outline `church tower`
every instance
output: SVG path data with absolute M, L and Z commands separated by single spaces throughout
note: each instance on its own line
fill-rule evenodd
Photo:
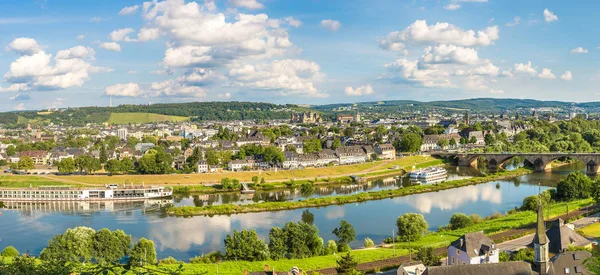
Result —
M 538 211 L 536 232 L 534 236 L 533 242 L 534 246 L 534 266 L 537 272 L 538 271 L 540 275 L 547 274 L 549 266 L 549 241 L 546 235 L 546 230 L 544 222 L 542 205 L 540 200 L 538 204 Z

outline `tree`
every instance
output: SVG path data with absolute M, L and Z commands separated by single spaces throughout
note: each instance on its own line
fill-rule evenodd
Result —
M 289 222 L 283 227 L 286 237 L 286 245 L 288 253 L 288 257 L 292 259 L 296 258 L 299 259 L 320 255 L 323 248 L 323 242 L 318 233 L 318 229 L 313 225 L 301 221 L 297 223 L 293 222 Z
M 191 143 L 189 139 L 185 138 L 181 140 L 181 150 L 185 150 L 190 147 L 190 143 Z
M 442 258 L 435 253 L 435 249 L 432 247 L 420 247 L 418 251 L 416 257 L 417 259 L 427 266 L 436 266 L 440 265 L 440 259 Z
M 132 159 L 127 157 L 128 158 L 125 158 L 121 159 L 121 172 L 126 173 L 130 172 L 129 171 L 134 169 L 134 163 Z
M 153 241 L 143 238 L 141 238 L 136 244 L 131 251 L 129 263 L 134 266 L 143 266 L 147 264 L 154 264 L 156 261 L 156 254 L 155 245 Z
M 364 240 L 364 244 L 365 248 L 369 248 L 374 246 L 374 244 L 373 240 L 367 237 Z
M 341 220 L 340 223 L 339 227 L 335 228 L 332 233 L 338 238 L 337 243 L 339 249 L 346 249 L 346 246 L 355 239 L 356 235 L 353 225 L 349 223 L 345 220 Z
M 427 231 L 428 225 L 423 216 L 423 215 L 415 213 L 406 213 L 405 215 L 399 216 L 397 220 L 398 236 L 400 240 L 405 241 L 416 241 L 420 239 Z
M 111 174 L 116 174 L 121 172 L 122 170 L 121 165 L 121 161 L 120 161 L 116 159 L 110 159 L 105 165 L 105 170 L 109 172 Z
M 268 246 L 271 259 L 276 260 L 282 259 L 286 257 L 287 250 L 286 241 L 286 235 L 283 229 L 276 227 L 272 227 L 269 233 L 269 242 Z
M 591 194 L 592 188 L 592 184 L 591 179 L 581 172 L 577 171 L 578 172 L 572 172 L 564 179 L 558 182 L 556 190 L 556 195 L 558 200 L 569 201 L 575 199 L 579 199 L 588 198 Z
M 7 257 L 16 257 L 20 254 L 18 250 L 12 246 L 8 246 L 3 249 L 3 250 L 0 254 L 0 256 Z
M 419 135 L 415 133 L 407 133 L 402 136 L 402 137 L 396 149 L 402 152 L 416 152 L 420 150 L 422 143 L 422 137 Z
M 43 260 L 62 259 L 74 262 L 90 262 L 93 257 L 92 254 L 93 246 L 92 239 L 96 233 L 93 229 L 86 227 L 77 227 L 72 229 L 67 229 L 65 233 L 54 236 L 40 254 L 40 258 Z
M 349 252 L 347 253 L 342 255 L 339 260 L 336 260 L 337 265 L 336 270 L 338 274 L 348 275 L 353 274 L 351 275 L 358 274 L 363 274 L 359 272 L 356 270 L 358 263 L 352 256 Z
M 439 141 L 438 139 L 437 146 L 438 146 L 443 149 L 447 147 L 449 145 L 449 141 L 446 139 L 440 139 Z
M 108 159 L 108 155 L 106 149 L 107 148 L 103 145 L 101 145 L 100 148 L 99 156 L 99 160 L 101 164 L 105 164 L 106 163 Z
M 305 140 L 303 143 L 303 153 L 307 154 L 311 153 L 320 152 L 322 149 L 321 142 L 320 140 L 316 138 L 312 138 L 312 139 Z
M 285 151 L 288 152 L 292 152 L 296 153 L 297 151 L 297 149 L 295 145 L 289 144 L 287 146 L 286 144 Z
M 16 150 L 15 146 L 11 145 L 10 145 L 6 148 L 6 152 L 7 156 L 15 156 L 16 152 Z
M 28 156 L 21 156 L 18 162 L 18 167 L 26 172 L 34 168 L 34 163 L 32 159 Z
M 464 228 L 473 225 L 473 221 L 466 215 L 462 213 L 456 213 L 451 216 L 450 221 L 450 226 L 452 230 L 455 230 Z
M 354 129 L 352 127 L 348 127 L 346 128 L 345 128 L 343 132 L 344 136 L 349 137 L 353 137 L 354 135 Z
M 329 240 L 326 245 L 324 252 L 325 255 L 329 255 L 333 254 L 338 251 L 337 243 L 333 240 Z
M 474 144 L 476 144 L 478 140 L 477 139 L 475 136 L 473 136 L 469 139 L 469 143 Z
M 451 138 L 449 141 L 449 146 L 451 147 L 455 147 L 457 144 L 457 140 L 456 142 L 455 138 Z
M 258 261 L 265 261 L 268 257 L 268 247 L 265 242 L 259 239 L 255 230 L 244 230 L 240 231 L 234 230 L 233 234 L 228 234 L 225 239 L 225 257 L 227 260 Z
M 74 162 L 73 158 L 65 158 L 58 162 L 58 163 L 57 167 L 59 172 L 62 173 L 71 174 L 75 172 L 76 171 L 75 160 Z
M 94 260 L 100 263 L 117 263 L 118 261 L 129 253 L 131 241 L 131 236 L 125 234 L 125 232 L 121 230 L 110 231 L 110 230 L 105 228 L 96 232 L 92 240 L 92 244 L 93 248 L 92 253 Z
M 207 163 L 209 165 L 218 165 L 220 161 L 219 159 L 219 155 L 216 151 L 212 149 L 208 149 L 205 154 Z
M 166 174 L 172 172 L 172 165 L 173 159 L 171 155 L 164 152 L 164 150 L 159 147 L 155 147 L 155 148 L 148 150 L 144 156 L 138 161 L 138 171 L 142 174 Z
M 258 184 L 259 182 L 259 177 L 257 176 L 253 176 L 251 179 L 251 180 L 254 184 Z
M 341 142 L 339 138 L 335 138 L 332 143 L 331 148 L 333 150 L 334 150 L 340 147 L 341 146 Z

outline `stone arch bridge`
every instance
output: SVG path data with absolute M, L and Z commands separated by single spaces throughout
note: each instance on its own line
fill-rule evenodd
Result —
M 498 168 L 511 159 L 515 157 L 521 157 L 531 163 L 534 167 L 536 172 L 543 172 L 551 169 L 551 163 L 555 160 L 564 157 L 566 157 L 579 160 L 586 165 L 586 172 L 591 175 L 598 174 L 600 166 L 600 154 L 596 153 L 449 153 L 443 152 L 445 153 L 433 153 L 430 155 L 446 158 L 457 158 L 459 166 L 466 166 L 477 167 L 478 158 L 483 158 L 487 160 L 488 166 L 489 168 L 494 169 Z

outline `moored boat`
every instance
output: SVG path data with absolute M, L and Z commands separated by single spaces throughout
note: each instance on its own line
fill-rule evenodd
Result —
M 171 197 L 173 192 L 170 188 L 160 187 L 128 186 L 118 187 L 115 183 L 102 188 L 96 188 L 86 189 L 61 186 L 50 186 L 34 188 L 8 189 L 0 189 L 0 201 L 73 201 L 108 200 L 144 200 L 149 199 Z

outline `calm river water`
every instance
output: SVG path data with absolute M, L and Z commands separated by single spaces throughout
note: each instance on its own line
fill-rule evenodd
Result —
M 373 181 L 370 185 L 346 187 L 322 188 L 317 187 L 312 194 L 300 191 L 257 192 L 254 196 L 235 194 L 224 194 L 176 197 L 172 200 L 157 200 L 134 203 L 52 203 L 33 206 L 6 202 L 8 209 L 2 209 L 0 219 L 0 248 L 11 245 L 23 252 L 38 254 L 52 236 L 62 233 L 68 228 L 86 226 L 99 230 L 103 228 L 122 229 L 136 240 L 142 237 L 154 240 L 159 258 L 170 256 L 183 260 L 216 250 L 222 250 L 224 237 L 235 229 L 255 229 L 265 240 L 271 227 L 282 226 L 287 222 L 301 220 L 305 209 L 274 212 L 254 213 L 225 216 L 181 218 L 166 216 L 160 208 L 172 203 L 176 205 L 205 205 L 227 203 L 243 204 L 264 201 L 275 201 L 296 200 L 312 197 L 347 194 L 372 190 L 393 189 L 410 184 L 407 179 L 389 179 Z M 542 190 L 555 186 L 556 182 L 571 171 L 585 169 L 580 163 L 555 169 L 552 173 L 535 173 L 508 180 L 495 181 L 483 184 L 435 192 L 362 203 L 308 209 L 314 216 L 314 223 L 320 230 L 320 234 L 325 241 L 335 238 L 331 233 L 342 218 L 353 224 L 357 233 L 357 239 L 352 246 L 359 247 L 366 236 L 378 243 L 392 234 L 398 216 L 408 212 L 417 212 L 423 214 L 432 230 L 446 224 L 453 213 L 460 212 L 468 214 L 475 213 L 484 217 L 497 212 L 503 212 L 521 205 L 523 198 L 538 193 L 538 182 Z M 448 167 L 449 179 L 456 179 L 469 177 L 479 174 L 478 170 L 460 167 Z

